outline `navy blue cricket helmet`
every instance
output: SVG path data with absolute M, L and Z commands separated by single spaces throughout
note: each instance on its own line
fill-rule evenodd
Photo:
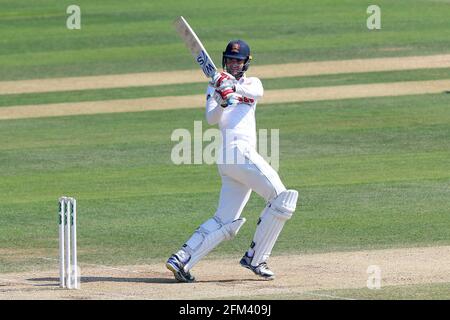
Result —
M 222 67 L 228 72 L 229 72 L 226 68 L 226 58 L 244 60 L 244 65 L 242 69 L 235 77 L 238 79 L 248 70 L 250 62 L 252 59 L 250 52 L 250 48 L 246 42 L 242 40 L 231 40 L 228 44 L 223 54 L 222 63 Z

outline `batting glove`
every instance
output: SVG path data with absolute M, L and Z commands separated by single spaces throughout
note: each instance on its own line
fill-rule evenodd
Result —
M 210 85 L 217 89 L 218 88 L 220 87 L 225 80 L 235 80 L 235 78 L 230 74 L 226 72 L 217 72 L 212 78 L 211 82 L 210 80 Z M 221 90 L 224 88 L 220 89 Z

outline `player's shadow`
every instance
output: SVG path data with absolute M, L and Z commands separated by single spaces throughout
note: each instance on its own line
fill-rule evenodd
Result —
M 80 281 L 82 285 L 83 283 L 100 282 L 109 282 L 142 283 L 165 284 L 178 284 L 179 282 L 172 278 L 163 278 L 151 277 L 147 278 L 117 277 L 111 277 L 89 276 L 83 276 Z M 42 278 L 31 278 L 27 279 L 28 281 L 37 282 L 36 286 L 59 286 L 59 278 L 47 277 Z M 257 279 L 253 278 L 251 279 L 229 279 L 207 280 L 199 280 L 195 283 L 234 283 L 254 281 L 266 281 L 263 279 Z

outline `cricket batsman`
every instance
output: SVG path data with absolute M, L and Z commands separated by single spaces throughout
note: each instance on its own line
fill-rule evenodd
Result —
M 298 192 L 294 190 L 287 190 L 276 171 L 256 152 L 256 132 L 255 111 L 257 102 L 263 95 L 263 86 L 258 78 L 245 76 L 252 59 L 248 44 L 240 39 L 229 42 L 223 54 L 222 62 L 223 72 L 216 72 L 207 88 L 206 117 L 208 124 L 218 124 L 222 135 L 222 143 L 217 162 L 222 183 L 219 202 L 214 216 L 200 225 L 182 247 L 166 261 L 166 267 L 172 271 L 178 282 L 191 282 L 195 280 L 190 271 L 199 261 L 223 241 L 232 239 L 246 221 L 240 216 L 253 190 L 267 201 L 260 215 L 252 242 L 240 261 L 240 265 L 265 279 L 274 279 L 274 273 L 269 269 L 267 262 L 276 241 L 286 221 L 290 219 L 296 207 Z

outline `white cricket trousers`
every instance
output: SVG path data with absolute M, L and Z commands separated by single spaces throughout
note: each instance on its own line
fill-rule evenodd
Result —
M 250 197 L 251 191 L 254 191 L 267 201 L 271 200 L 281 193 L 286 190 L 277 173 L 265 160 L 262 156 L 257 153 L 256 149 L 247 144 L 240 144 L 227 147 L 224 151 L 228 155 L 232 154 L 234 158 L 247 160 L 231 164 L 229 161 L 221 161 L 224 163 L 218 165 L 219 172 L 221 176 L 222 184 L 218 207 L 215 216 L 219 218 L 223 223 L 229 223 L 239 218 L 244 208 Z M 222 153 L 219 158 L 224 154 Z

